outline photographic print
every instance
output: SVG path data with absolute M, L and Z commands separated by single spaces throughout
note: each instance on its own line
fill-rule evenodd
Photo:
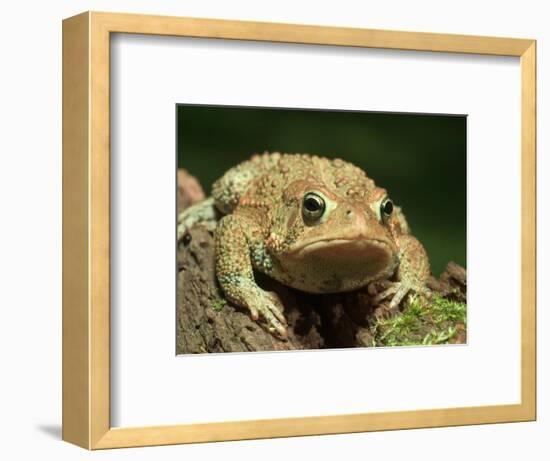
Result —
M 528 39 L 163 16 L 89 11 L 63 20 L 63 243 L 63 440 L 90 449 L 100 449 L 528 421 L 536 420 L 536 40 Z M 503 238 L 494 239 L 494 220 L 505 219 Z M 487 177 L 500 200 L 486 199 Z M 279 392 L 291 376 L 296 384 L 294 392 Z M 503 261 L 502 239 L 510 249 Z M 405 387 L 401 378 L 414 375 Z M 262 386 L 250 386 L 261 376 Z
M 177 105 L 177 271 L 176 354 L 271 351 L 338 348 L 460 344 L 467 340 L 466 225 L 466 168 L 467 124 L 465 115 L 424 114 L 189 105 Z

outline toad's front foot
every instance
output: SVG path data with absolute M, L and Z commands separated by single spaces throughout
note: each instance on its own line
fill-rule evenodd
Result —
M 288 335 L 286 327 L 287 323 L 283 313 L 283 306 L 279 298 L 275 293 L 264 291 L 259 289 L 260 294 L 258 296 L 255 304 L 251 303 L 249 305 L 252 319 L 256 321 L 261 317 L 266 321 L 270 333 L 278 336 L 283 339 L 287 337 Z
M 389 298 L 391 299 L 388 309 L 396 309 L 406 297 L 410 297 L 414 295 L 419 295 L 424 298 L 431 298 L 431 292 L 423 283 L 419 282 L 400 281 L 394 282 L 385 280 L 370 284 L 368 289 L 370 293 L 377 293 L 372 300 L 373 304 L 376 305 Z
M 256 321 L 263 320 L 267 326 L 267 330 L 272 334 L 284 340 L 288 335 L 286 327 L 287 323 L 286 319 L 283 313 L 284 308 L 277 294 L 263 290 L 255 284 L 253 280 L 240 278 L 232 286 L 224 282 L 222 278 L 221 283 L 227 298 L 234 303 L 249 310 L 252 320 Z
M 391 310 L 396 309 L 404 299 L 411 300 L 412 295 L 417 295 L 423 298 L 429 298 L 432 292 L 427 288 L 426 283 L 430 272 L 428 258 L 425 250 L 418 240 L 410 235 L 403 235 L 398 238 L 398 244 L 400 251 L 399 255 L 400 263 L 396 273 L 396 281 L 382 280 L 370 284 L 368 291 L 374 295 L 373 301 L 374 305 L 380 304 L 384 300 L 391 298 L 388 308 Z

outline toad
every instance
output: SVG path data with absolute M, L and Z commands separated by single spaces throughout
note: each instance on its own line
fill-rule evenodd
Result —
M 421 243 L 411 234 L 403 212 L 393 203 L 386 190 L 380 187 L 361 169 L 346 161 L 305 154 L 283 154 L 265 152 L 232 168 L 213 184 L 211 197 L 185 210 L 178 218 L 178 240 L 184 239 L 188 228 L 201 221 L 215 230 L 216 276 L 227 300 L 247 310 L 255 321 L 262 319 L 271 333 L 283 338 L 287 335 L 284 308 L 278 296 L 259 287 L 254 278 L 254 269 L 285 285 L 305 292 L 321 294 L 352 291 L 376 284 L 382 289 L 373 298 L 374 305 L 389 301 L 389 309 L 394 308 L 414 294 L 430 295 L 426 283 L 430 271 L 428 257 Z

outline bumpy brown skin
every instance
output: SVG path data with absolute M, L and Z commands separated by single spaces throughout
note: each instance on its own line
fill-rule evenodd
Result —
M 311 293 L 328 293 L 350 291 L 375 283 L 385 289 L 374 298 L 376 303 L 391 297 L 390 307 L 396 307 L 405 297 L 414 293 L 429 294 L 425 284 L 429 273 L 429 262 L 424 248 L 410 233 L 404 216 L 398 206 L 386 214 L 384 206 L 388 199 L 386 191 L 376 186 L 363 170 L 345 161 L 304 154 L 265 153 L 254 157 L 231 169 L 213 185 L 212 198 L 180 215 L 178 234 L 183 235 L 185 228 L 199 221 L 213 221 L 215 214 L 214 205 L 224 216 L 216 226 L 216 268 L 218 281 L 230 302 L 249 309 L 254 320 L 263 317 L 270 331 L 283 337 L 286 333 L 282 304 L 275 294 L 263 291 L 254 281 L 254 269 L 292 287 Z M 312 194 L 324 204 L 321 214 L 311 214 L 304 201 Z

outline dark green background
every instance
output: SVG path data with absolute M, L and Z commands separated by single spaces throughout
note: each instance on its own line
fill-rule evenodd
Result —
M 257 152 L 270 151 L 317 154 L 328 157 L 339 157 L 360 166 L 380 186 L 386 188 L 394 202 L 402 207 L 413 233 L 424 245 L 428 253 L 433 273 L 438 276 L 450 259 L 466 267 L 466 116 L 275 109 L 217 106 L 201 106 L 177 105 L 177 141 L 178 165 L 197 177 L 208 194 L 213 182 L 229 168 Z

